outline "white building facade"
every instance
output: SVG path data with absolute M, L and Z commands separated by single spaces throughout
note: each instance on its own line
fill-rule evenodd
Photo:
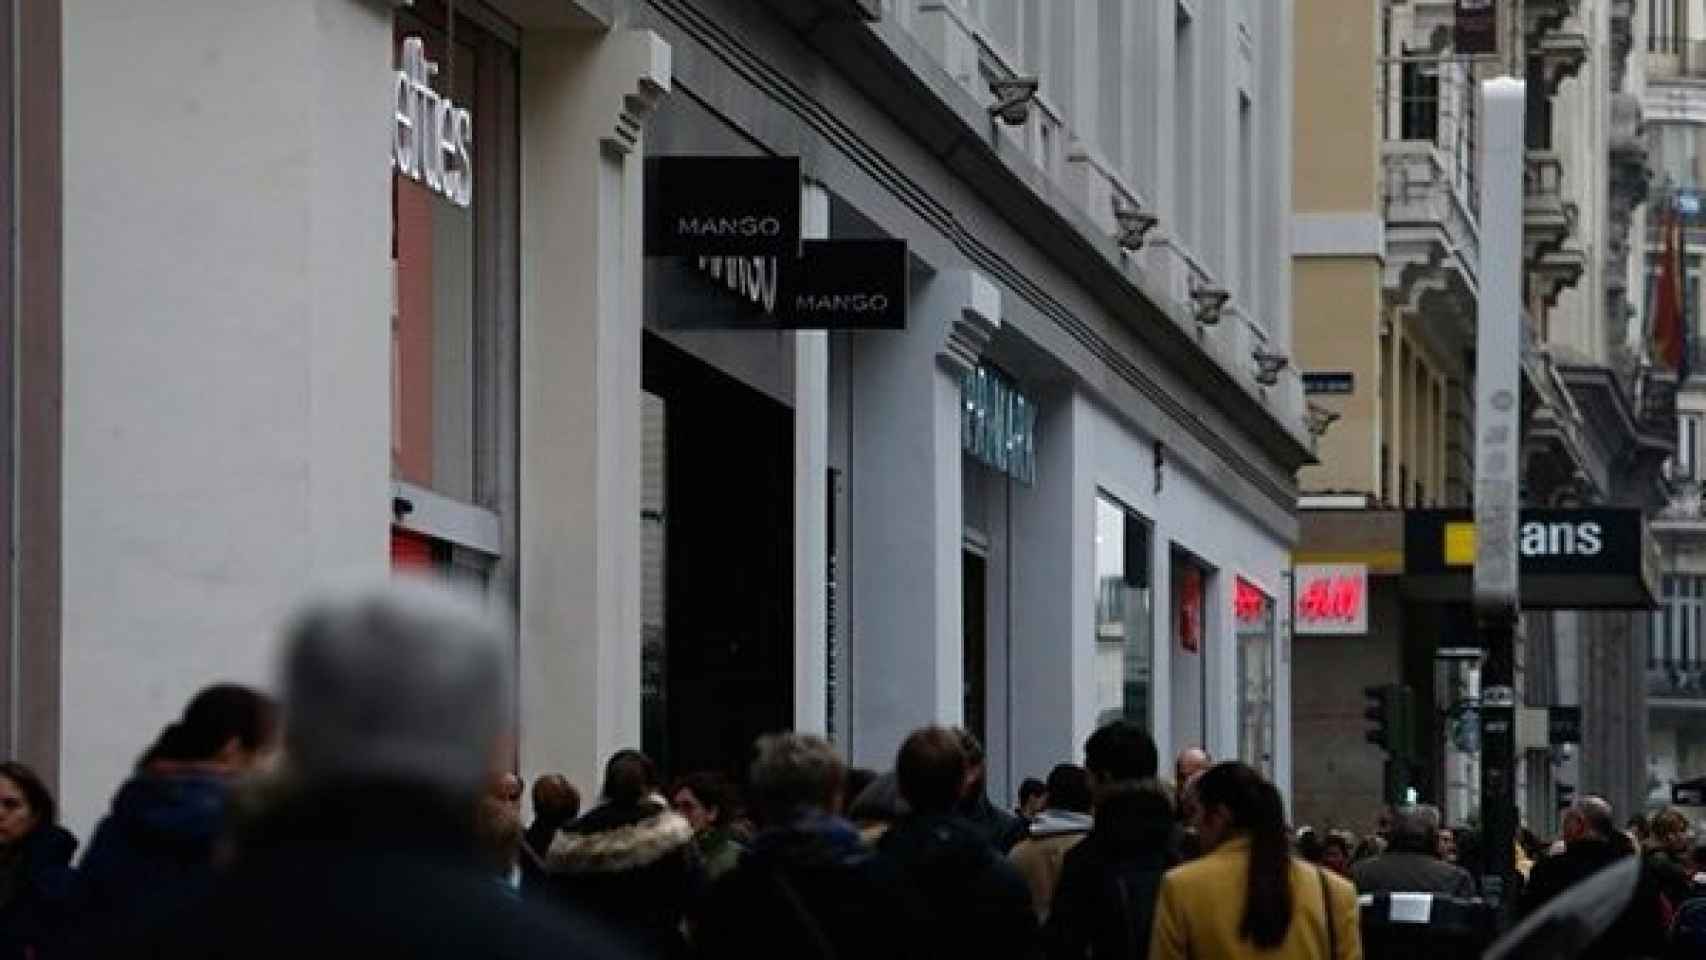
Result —
M 31 363 L 8 361 L 14 432 L 4 748 L 50 774 L 75 829 L 88 829 L 145 743 L 205 682 L 267 679 L 278 617 L 316 581 L 393 565 L 481 582 L 517 618 L 519 770 L 563 770 L 587 788 L 612 750 L 643 745 L 671 771 L 742 768 L 752 735 L 784 727 L 829 733 L 857 764 L 886 769 L 904 732 L 927 721 L 968 725 L 988 743 L 994 799 L 1079 753 L 1097 723 L 1123 715 L 1153 728 L 1164 752 L 1192 743 L 1249 760 L 1290 783 L 1288 582 L 1298 468 L 1311 454 L 1290 347 L 1290 3 L 739 0 L 194 3 L 161 16 L 80 0 L 24 4 L 4 101 L 26 119 L 8 169 L 53 189 L 0 195 L 22 250 L 55 254 L 42 270 L 5 274 L 14 336 Z M 829 332 L 729 329 L 729 289 L 686 263 L 643 255 L 649 157 L 798 157 L 804 237 L 906 241 L 911 295 L 905 330 Z M 399 124 L 399 104 L 436 102 L 432 124 Z

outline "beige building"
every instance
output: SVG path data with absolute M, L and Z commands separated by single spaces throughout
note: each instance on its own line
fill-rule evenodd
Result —
M 1669 434 L 1635 407 L 1635 369 L 1625 349 L 1626 237 L 1645 182 L 1624 83 L 1634 17 L 1630 3 L 1598 0 L 1503 5 L 1499 56 L 1469 57 L 1453 50 L 1453 3 L 1425 2 L 1349 5 L 1323 0 L 1298 3 L 1293 264 L 1297 351 L 1321 462 L 1300 474 L 1303 537 L 1296 556 L 1301 579 L 1318 563 L 1367 565 L 1366 634 L 1311 636 L 1297 629 L 1293 735 L 1321 748 L 1298 755 L 1295 772 L 1298 823 L 1366 828 L 1386 789 L 1381 750 L 1365 741 L 1363 686 L 1403 682 L 1416 693 L 1415 767 L 1396 778 L 1461 820 L 1475 813 L 1478 774 L 1471 708 L 1479 692 L 1474 624 L 1465 597 L 1436 594 L 1405 574 L 1406 529 L 1440 516 L 1425 511 L 1469 507 L 1473 481 L 1474 354 L 1480 267 L 1477 83 L 1499 73 L 1522 72 L 1528 81 L 1524 222 L 1524 506 L 1651 505 L 1663 498 L 1658 472 Z M 1641 618 L 1621 613 L 1525 613 L 1518 656 L 1519 698 L 1527 708 L 1582 705 L 1589 718 L 1580 776 L 1624 806 L 1638 794 L 1639 730 L 1609 718 L 1626 715 L 1641 691 L 1624 670 L 1583 670 L 1584 658 L 1621 656 Z M 1529 819 L 1544 828 L 1551 815 L 1561 756 L 1542 741 L 1520 743 L 1520 797 Z

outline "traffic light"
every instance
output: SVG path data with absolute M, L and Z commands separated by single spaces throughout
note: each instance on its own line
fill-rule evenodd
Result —
M 1398 684 L 1365 687 L 1365 695 L 1369 702 L 1364 715 L 1373 724 L 1366 734 L 1366 739 L 1386 752 L 1388 759 L 1384 767 L 1384 795 L 1388 803 L 1402 803 L 1409 792 L 1409 777 L 1414 757 L 1415 730 L 1413 693 L 1409 687 Z
M 1408 759 L 1413 750 L 1414 735 L 1413 720 L 1413 695 L 1409 687 L 1398 684 L 1365 687 L 1365 695 L 1369 702 L 1364 716 L 1373 724 L 1366 734 L 1366 739 L 1397 759 Z

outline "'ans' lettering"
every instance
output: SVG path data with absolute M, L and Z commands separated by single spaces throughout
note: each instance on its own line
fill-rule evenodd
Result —
M 1598 556 L 1603 548 L 1603 530 L 1598 522 L 1567 522 L 1545 523 L 1536 521 L 1522 524 L 1520 531 L 1520 551 L 1524 557 L 1565 557 L 1570 556 L 1591 557 Z

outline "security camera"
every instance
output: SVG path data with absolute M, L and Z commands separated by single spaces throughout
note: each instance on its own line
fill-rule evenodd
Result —
M 990 113 L 1008 125 L 1015 126 L 1023 125 L 1027 121 L 1030 109 L 1041 82 L 1035 75 L 990 79 L 989 86 L 997 101 L 989 107 Z

